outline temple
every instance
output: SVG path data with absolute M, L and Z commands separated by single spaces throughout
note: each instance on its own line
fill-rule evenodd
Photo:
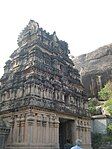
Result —
M 5 135 L 4 144 L 4 149 L 63 149 L 65 143 L 68 138 L 73 145 L 76 139 L 78 138 L 82 139 L 83 147 L 87 149 L 90 149 L 91 143 L 91 120 L 90 116 L 88 112 L 88 103 L 86 94 L 80 80 L 80 76 L 77 69 L 75 69 L 72 60 L 68 57 L 69 52 L 68 45 L 65 41 L 59 40 L 55 32 L 52 34 L 47 33 L 46 31 L 39 27 L 38 23 L 32 20 L 30 20 L 28 24 L 20 34 L 17 41 L 18 43 L 18 48 L 11 54 L 10 58 L 6 63 L 4 67 L 4 73 L 0 81 L 1 82 L 0 93 L 0 116 L 5 123 L 4 132 L 6 129 L 7 134 L 1 133 L 0 135 L 1 139 L 3 135 Z M 0 142 L 2 144 L 3 144 L 1 140 Z

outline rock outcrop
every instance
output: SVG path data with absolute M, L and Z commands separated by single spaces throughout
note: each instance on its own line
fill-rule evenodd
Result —
M 77 68 L 80 72 L 80 74 L 82 78 L 82 81 L 84 85 L 89 97 L 97 97 L 98 93 L 98 92 L 105 84 L 108 80 L 111 80 L 112 76 L 112 44 L 111 44 L 104 46 L 94 51 L 87 54 L 84 54 L 75 58 L 73 58 L 73 61 L 76 69 Z

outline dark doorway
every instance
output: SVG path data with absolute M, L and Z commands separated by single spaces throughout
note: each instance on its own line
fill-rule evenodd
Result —
M 75 121 L 72 120 L 61 118 L 58 120 L 60 121 L 59 128 L 59 139 L 60 149 L 64 149 L 64 145 L 65 145 L 67 140 L 70 140 L 71 145 L 72 143 L 72 135 L 73 131 L 72 133 L 73 126 L 73 122 Z

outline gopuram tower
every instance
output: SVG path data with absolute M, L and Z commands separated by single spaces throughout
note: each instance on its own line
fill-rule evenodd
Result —
M 14 51 L 10 57 L 10 60 L 7 61 L 4 67 L 4 73 L 1 79 L 0 95 L 0 116 L 5 123 L 5 127 L 8 127 L 10 130 L 5 138 L 4 149 L 63 149 L 65 143 L 68 138 L 73 145 L 77 138 L 82 139 L 83 145 L 86 149 L 89 149 L 91 145 L 90 124 L 90 117 L 88 113 L 88 108 L 86 94 L 85 94 L 83 86 L 80 81 L 80 76 L 77 69 L 75 69 L 73 63 L 67 54 L 69 54 L 68 45 L 65 41 L 59 40 L 55 32 L 52 34 L 47 33 L 46 31 L 39 27 L 39 24 L 32 20 L 31 20 L 21 33 L 18 38 L 18 48 Z

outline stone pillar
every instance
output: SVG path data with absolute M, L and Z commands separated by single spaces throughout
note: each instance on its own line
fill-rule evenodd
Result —
M 41 130 L 42 122 L 41 115 L 39 113 L 37 116 L 37 144 L 40 144 L 41 142 Z
M 38 90 L 38 85 L 35 85 L 35 95 L 39 95 Z
M 55 100 L 57 100 L 57 90 L 55 90 Z
M 65 99 L 65 95 L 66 94 L 62 93 L 62 100 L 64 103 Z
M 55 133 L 54 134 L 54 139 L 55 147 L 58 148 L 59 148 L 59 120 L 60 119 L 56 118 L 54 124 Z
M 29 83 L 27 86 L 27 92 L 26 90 L 27 94 L 29 94 L 31 93 L 31 85 Z
M 82 135 L 82 143 L 85 144 L 85 134 L 84 127 L 82 127 L 82 133 L 81 131 Z
M 31 94 L 34 94 L 35 87 L 34 84 L 31 84 Z
M 33 113 L 29 113 L 27 117 L 28 129 L 28 134 L 27 132 L 28 136 L 28 143 L 30 146 L 33 142 L 33 130 L 34 132 L 33 127 L 35 120 Z
M 45 144 L 46 142 L 46 131 L 47 119 L 46 115 L 43 115 L 42 122 L 42 143 Z
M 34 84 L 34 95 L 36 95 L 36 84 Z
M 11 145 L 13 142 L 13 136 L 14 124 L 14 119 L 12 117 L 9 122 L 10 124 L 10 134 L 9 139 L 11 141 L 9 141 Z
M 60 98 L 60 91 L 57 91 L 57 99 L 59 102 Z
M 45 90 L 44 95 L 44 97 L 47 98 L 49 98 L 49 89 L 45 89 L 44 92 Z
M 21 142 L 24 142 L 25 140 L 25 117 L 23 117 L 25 116 L 21 117 L 20 121 L 21 125 Z
M 41 89 L 38 85 L 38 96 L 42 97 L 41 96 Z
M 59 147 L 59 119 L 54 115 L 50 115 L 49 124 L 49 145 L 50 145 L 54 146 L 52 147 L 58 149 Z
M 88 127 L 88 143 L 89 149 L 91 146 L 91 129 L 92 128 Z
M 76 126 L 76 122 L 75 119 L 71 126 L 72 128 L 72 136 L 71 140 L 72 138 L 71 143 L 74 144 L 75 144 L 75 141 L 78 135 L 78 130 Z
M 13 136 L 13 143 L 15 143 L 16 142 L 17 144 L 17 136 L 18 138 L 17 129 L 17 121 L 15 117 L 14 121 L 14 125 Z
M 50 99 L 53 99 L 53 90 L 51 90 L 51 94 Z
M 52 133 L 53 125 L 52 116 L 50 116 L 49 127 L 49 143 L 52 144 Z
M 86 142 L 87 140 L 87 146 L 89 143 L 89 131 L 87 127 L 87 137 Z
M 44 96 L 44 90 L 45 89 L 41 88 L 41 93 L 40 97 L 43 98 Z
M 51 89 L 49 93 L 50 99 L 53 99 L 53 91 Z
M 16 140 L 19 144 L 20 140 L 20 126 L 21 128 L 20 122 L 20 118 L 19 116 L 16 120 L 17 126 L 17 135 L 16 133 L 17 137 L 17 140 Z
M 79 137 L 79 124 L 77 119 L 76 124 L 76 134 L 75 139 L 76 139 L 80 138 Z M 74 141 L 73 143 L 75 143 L 75 140 Z
M 85 126 L 85 144 L 87 144 L 87 128 Z
M 86 144 L 85 139 L 86 135 L 85 128 L 83 126 L 83 144 Z

